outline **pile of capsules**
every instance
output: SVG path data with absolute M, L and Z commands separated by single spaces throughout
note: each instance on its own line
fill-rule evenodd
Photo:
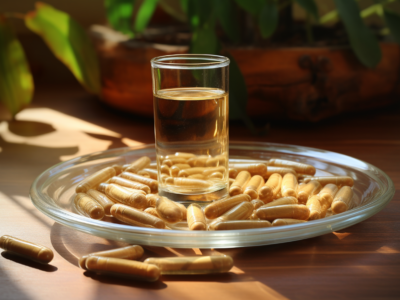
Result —
M 74 198 L 74 207 L 80 214 L 98 220 L 106 216 L 110 216 L 122 223 L 136 226 L 163 229 L 186 230 L 229 230 L 259 228 L 295 224 L 323 218 L 332 214 L 342 213 L 352 207 L 353 192 L 352 187 L 354 183 L 353 178 L 346 176 L 333 176 L 315 177 L 316 169 L 311 165 L 280 159 L 272 159 L 264 163 L 237 163 L 229 165 L 229 197 L 211 203 L 204 207 L 194 203 L 186 207 L 167 198 L 157 195 L 158 186 L 156 164 L 152 163 L 149 157 L 144 156 L 129 164 L 122 166 L 116 165 L 104 168 L 86 178 L 78 184 Z M 204 171 L 211 174 L 218 173 L 223 166 L 204 166 L 179 169 L 182 162 L 178 159 L 168 159 L 169 164 L 162 164 L 160 181 L 168 182 L 171 178 L 176 181 L 206 181 L 199 178 L 173 177 L 185 171 L 188 176 L 197 175 L 187 170 L 196 169 L 204 175 Z M 175 153 L 176 157 L 182 160 L 186 153 Z

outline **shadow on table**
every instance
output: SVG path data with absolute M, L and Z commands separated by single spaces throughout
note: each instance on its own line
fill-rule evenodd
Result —
M 48 272 L 54 272 L 58 270 L 58 268 L 52 265 L 48 264 L 42 264 L 28 259 L 17 255 L 11 252 L 7 251 L 3 251 L 2 253 L 1 251 L 1 256 L 7 259 L 17 263 L 23 265 L 33 268 L 43 271 Z

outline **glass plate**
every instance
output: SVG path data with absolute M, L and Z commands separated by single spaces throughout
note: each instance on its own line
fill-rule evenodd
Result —
M 282 243 L 309 238 L 325 234 L 351 226 L 368 218 L 380 211 L 388 204 L 393 197 L 395 190 L 392 180 L 381 170 L 367 163 L 351 157 L 336 153 L 317 149 L 290 145 L 254 142 L 231 142 L 230 147 L 230 159 L 265 160 L 272 158 L 279 158 L 311 164 L 317 168 L 317 175 L 348 175 L 355 179 L 354 191 L 359 205 L 346 212 L 306 223 L 277 227 L 241 230 L 221 231 L 185 231 L 144 228 L 101 221 L 88 218 L 75 213 L 71 203 L 76 185 L 84 178 L 100 169 L 113 164 L 125 164 L 145 155 L 155 161 L 155 150 L 153 144 L 130 148 L 122 148 L 98 152 L 72 159 L 58 164 L 43 172 L 34 182 L 30 192 L 30 196 L 33 203 L 41 212 L 61 224 L 86 233 L 113 240 L 121 240 L 133 244 L 180 248 L 229 248 L 255 246 Z

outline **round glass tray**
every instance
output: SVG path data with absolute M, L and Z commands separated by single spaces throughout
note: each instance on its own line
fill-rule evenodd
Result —
M 328 176 L 332 174 L 352 176 L 355 182 L 353 189 L 355 194 L 356 203 L 355 207 L 346 212 L 321 219 L 299 224 L 277 227 L 241 230 L 221 231 L 186 231 L 144 228 L 90 219 L 74 212 L 72 200 L 76 185 L 84 178 L 104 167 L 115 164 L 125 164 L 145 155 L 155 161 L 155 150 L 153 144 L 130 148 L 122 148 L 98 152 L 72 159 L 58 164 L 45 171 L 34 181 L 30 192 L 30 196 L 33 203 L 41 212 L 61 224 L 83 232 L 108 239 L 125 241 L 134 244 L 180 248 L 229 248 L 255 246 L 281 243 L 309 238 L 325 234 L 345 228 L 365 220 L 383 209 L 393 197 L 395 190 L 392 180 L 381 170 L 367 163 L 351 157 L 332 152 L 311 148 L 289 145 L 268 143 L 246 142 L 231 142 L 230 147 L 230 160 L 258 160 L 263 161 L 273 158 L 279 158 L 306 163 L 315 166 L 317 170 L 316 175 Z

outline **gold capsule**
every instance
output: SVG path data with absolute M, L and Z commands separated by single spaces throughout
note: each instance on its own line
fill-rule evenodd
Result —
M 117 258 L 113 258 L 94 256 L 89 256 L 86 261 L 86 266 L 87 270 L 102 274 L 110 275 L 143 281 L 147 281 L 152 282 L 158 280 L 160 275 L 160 271 L 158 267 L 154 265 L 149 264 L 136 261 Z
M 290 197 L 285 197 L 277 199 L 262 206 L 263 207 L 270 207 L 282 205 L 298 204 L 298 202 L 297 198 L 288 196 Z
M 234 196 L 240 194 L 242 194 L 244 190 L 243 191 L 244 188 L 250 180 L 251 178 L 251 174 L 247 171 L 241 171 L 237 176 L 235 180 L 231 186 L 230 187 L 229 192 L 230 196 Z
M 146 185 L 149 186 L 152 192 L 157 192 L 158 190 L 158 184 L 157 180 L 156 180 L 149 178 L 144 177 L 139 175 L 127 172 L 124 172 L 120 174 L 120 177 L 122 177 L 129 180 L 138 182 Z
M 299 185 L 297 192 L 297 196 L 299 203 L 304 204 L 305 204 L 310 197 L 316 194 L 318 194 L 322 187 L 320 183 L 316 181 L 312 181 L 300 186 Z
M 97 202 L 91 197 L 84 193 L 79 193 L 75 195 L 74 199 L 74 203 L 75 207 L 79 213 L 90 218 L 94 219 L 99 220 L 103 218 L 105 214 L 104 208 Z
M 307 178 L 314 178 L 315 176 L 303 174 L 298 174 L 297 177 L 298 181 L 303 180 Z
M 40 263 L 47 264 L 53 259 L 54 255 L 52 250 L 46 247 L 30 242 L 20 239 L 8 235 L 4 235 L 0 237 L 0 248 L 26 258 Z
M 263 177 L 259 175 L 256 175 L 252 177 L 247 184 L 244 190 L 244 194 L 248 194 L 251 198 L 252 199 L 257 199 L 258 197 L 258 192 L 260 188 L 264 185 L 264 181 Z
M 103 207 L 105 214 L 106 215 L 110 215 L 110 210 L 113 204 L 114 206 L 115 202 L 114 202 L 104 194 L 96 190 L 92 189 L 91 189 L 89 190 L 88 190 L 87 194 L 91 197 Z
M 319 197 L 318 195 L 314 195 L 308 199 L 306 205 L 310 211 L 310 214 L 308 220 L 313 220 L 320 219 L 321 217 L 321 206 L 320 202 Z
M 157 169 L 157 163 L 155 162 L 151 163 L 150 164 L 148 167 L 149 168 L 158 170 Z
M 209 158 L 209 156 L 205 155 L 200 155 L 202 156 L 193 157 L 187 160 L 187 163 L 193 167 L 205 167 L 206 163 Z
M 148 194 L 146 195 L 147 203 L 147 207 L 155 207 L 156 205 L 157 198 L 160 196 L 153 194 Z
M 85 264 L 88 257 L 93 256 L 103 257 L 116 258 L 134 260 L 140 259 L 143 255 L 144 251 L 142 247 L 138 245 L 132 245 L 134 246 L 129 246 L 121 248 L 92 253 L 81 257 L 79 261 L 79 265 L 82 269 L 86 270 L 86 266 Z
M 180 207 L 174 202 L 165 197 L 159 197 L 157 200 L 156 204 L 156 208 L 160 218 L 169 223 L 175 223 L 181 221 L 182 221 L 183 217 L 182 211 Z
M 178 177 L 187 177 L 191 175 L 198 174 L 203 174 L 204 176 L 203 171 L 206 169 L 202 167 L 194 167 L 192 168 L 184 169 L 180 171 L 179 170 Z
M 266 179 L 267 179 L 272 175 L 276 173 L 281 175 L 282 177 L 287 174 L 290 173 L 296 176 L 297 178 L 298 174 L 294 170 L 290 168 L 280 167 L 273 167 L 268 165 L 267 167 L 267 171 L 265 175 L 263 176 L 265 180 Z
M 348 186 L 343 186 L 337 193 L 332 203 L 332 212 L 335 214 L 341 213 L 347 211 L 348 209 L 353 196 L 353 190 Z
M 307 220 L 309 216 L 310 212 L 308 208 L 304 205 L 294 204 L 289 205 L 284 205 L 269 207 L 261 206 L 256 212 L 257 216 L 261 219 L 271 221 L 282 218 L 290 218 L 294 219 Z
M 173 202 L 177 205 L 178 205 L 181 210 L 182 214 L 182 220 L 186 221 L 187 219 L 187 208 L 182 204 L 177 202 Z
M 259 199 L 263 201 L 264 203 L 268 203 L 272 201 L 277 196 L 281 189 L 282 180 L 282 176 L 277 173 L 273 173 L 268 179 L 264 186 L 261 187 L 259 191 Z
M 165 183 L 166 179 L 170 177 L 169 175 L 165 174 L 161 174 L 160 177 L 160 182 Z
M 138 209 L 142 209 L 147 207 L 147 200 L 144 194 L 138 193 L 140 192 L 144 192 L 140 190 L 129 190 L 129 188 L 125 188 L 117 185 L 115 184 L 110 184 L 106 187 L 105 194 L 110 197 L 114 200 L 118 202 Z
M 326 176 L 322 177 L 305 178 L 304 181 L 304 182 L 317 181 L 323 186 L 327 185 L 328 184 L 334 184 L 341 187 L 342 186 L 350 186 L 350 187 L 354 185 L 354 181 L 351 177 L 347 176 Z
M 116 171 L 116 175 L 118 175 L 123 172 L 123 166 L 115 164 L 112 166 L 115 170 Z
M 260 228 L 264 228 L 271 227 L 271 223 L 269 221 L 263 220 L 236 220 L 232 221 L 222 221 L 214 225 L 213 230 L 236 230 L 247 229 Z
M 279 159 L 270 159 L 268 163 L 268 166 L 287 167 L 294 169 L 297 173 L 305 174 L 309 175 L 313 175 L 317 172 L 314 166 L 302 163 Z
M 85 193 L 90 189 L 95 189 L 101 183 L 106 181 L 117 174 L 113 167 L 107 167 L 91 175 L 85 179 L 81 181 L 75 189 L 76 193 Z
M 151 162 L 150 158 L 146 156 L 144 156 L 131 163 L 125 170 L 125 172 L 136 173 L 141 170 L 149 166 Z
M 137 172 L 138 175 L 145 176 L 155 180 L 157 180 L 158 173 L 157 170 L 152 169 L 148 168 L 145 168 Z
M 160 218 L 160 217 L 155 207 L 149 207 L 145 209 L 144 212 L 154 216 L 158 218 Z
M 218 172 L 215 172 L 213 173 L 207 177 L 208 179 L 212 180 L 219 179 L 223 179 L 224 175 L 222 173 Z
M 150 187 L 144 184 L 126 179 L 121 177 L 120 177 L 115 176 L 110 179 L 110 183 L 112 183 L 125 187 L 131 188 L 137 190 L 141 190 L 145 192 L 145 194 L 149 194 L 151 191 Z
M 297 179 L 294 174 L 288 173 L 282 178 L 281 192 L 283 197 L 291 196 L 296 197 L 297 195 L 296 191 L 297 189 L 298 181 L 297 183 Z
M 165 224 L 163 220 L 147 213 L 141 211 L 132 207 L 121 204 L 114 204 L 111 209 L 111 214 L 117 219 L 124 223 L 136 226 L 143 227 L 153 227 L 161 229 L 165 228 Z
M 163 164 L 168 165 L 170 167 L 171 167 L 176 164 L 187 164 L 187 159 L 181 157 L 169 156 L 168 157 L 168 158 L 163 161 Z
M 211 167 L 224 166 L 226 163 L 226 156 L 224 155 L 218 155 L 213 158 L 208 158 L 205 165 L 207 167 Z
M 170 175 L 174 177 L 177 177 L 180 171 L 186 169 L 190 168 L 192 167 L 188 164 L 175 164 L 177 165 L 173 165 L 170 170 Z
M 229 187 L 232 185 L 235 180 L 236 179 L 229 178 Z
M 293 219 L 287 218 L 283 218 L 281 219 L 277 219 L 273 221 L 272 226 L 280 226 L 296 224 L 308 222 L 304 220 Z
M 186 178 L 201 179 L 201 180 L 208 179 L 202 174 L 192 174 L 194 175 L 190 175 Z
M 253 204 L 255 210 L 264 205 L 265 203 L 262 201 L 258 199 L 255 199 L 250 202 Z
M 256 214 L 254 210 L 252 214 L 247 220 L 251 220 L 256 221 L 254 220 L 259 220 L 259 218 Z
M 212 221 L 209 225 L 209 229 L 212 230 L 217 223 L 222 221 L 239 220 L 244 220 L 248 218 L 252 215 L 254 209 L 253 205 L 249 202 L 242 202 Z
M 166 223 L 166 226 L 170 228 L 170 229 L 177 230 L 184 230 L 188 231 L 190 230 L 188 226 L 188 222 L 186 221 L 179 221 L 181 222 L 173 223 Z
M 191 204 L 187 209 L 187 220 L 188 226 L 190 230 L 206 230 L 207 228 L 207 224 L 205 218 L 205 216 L 201 208 L 198 204 Z
M 191 153 L 180 152 L 176 152 L 174 156 L 176 157 L 187 159 L 193 158 L 197 156 L 196 155 Z M 165 158 L 167 158 L 174 157 L 170 155 L 169 155 Z
M 222 215 L 234 207 L 243 202 L 249 202 L 251 199 L 249 195 L 241 194 L 242 195 L 238 195 L 220 200 L 214 202 L 205 207 L 204 212 L 205 216 L 209 219 L 214 219 Z
M 169 176 L 171 175 L 171 171 L 169 166 L 165 165 L 161 165 L 160 170 L 161 174 L 165 174 Z
M 318 193 L 321 205 L 321 217 L 325 217 L 327 210 L 330 208 L 334 198 L 338 190 L 338 187 L 334 184 L 328 184 Z
M 267 167 L 265 164 L 261 163 L 257 164 L 258 163 L 238 163 L 236 164 L 230 164 L 229 167 L 238 170 L 238 172 L 244 171 L 248 171 L 251 175 L 261 175 L 261 176 L 265 175 L 267 171 Z
M 174 177 L 170 177 L 165 180 L 166 184 L 171 185 L 173 185 L 187 188 L 188 190 L 195 191 L 206 188 L 210 187 L 211 183 L 209 181 L 197 179 L 187 178 Z
M 235 179 L 237 177 L 238 173 L 239 173 L 237 169 L 231 168 L 229 168 L 229 178 Z
M 97 188 L 98 191 L 102 193 L 106 193 L 105 192 L 106 189 L 109 184 L 107 183 L 100 183 Z
M 213 167 L 205 168 L 203 172 L 203 175 L 208 176 L 216 172 L 218 172 L 222 174 L 225 174 L 226 170 L 224 166 L 221 166 L 217 167 Z
M 158 267 L 163 275 L 175 275 L 182 274 L 180 275 L 195 274 L 204 274 L 221 273 L 228 272 L 233 266 L 233 261 L 231 257 L 226 255 L 220 255 L 216 256 L 206 256 L 184 257 L 176 257 L 154 258 L 147 258 L 144 262 L 150 265 L 154 265 Z

